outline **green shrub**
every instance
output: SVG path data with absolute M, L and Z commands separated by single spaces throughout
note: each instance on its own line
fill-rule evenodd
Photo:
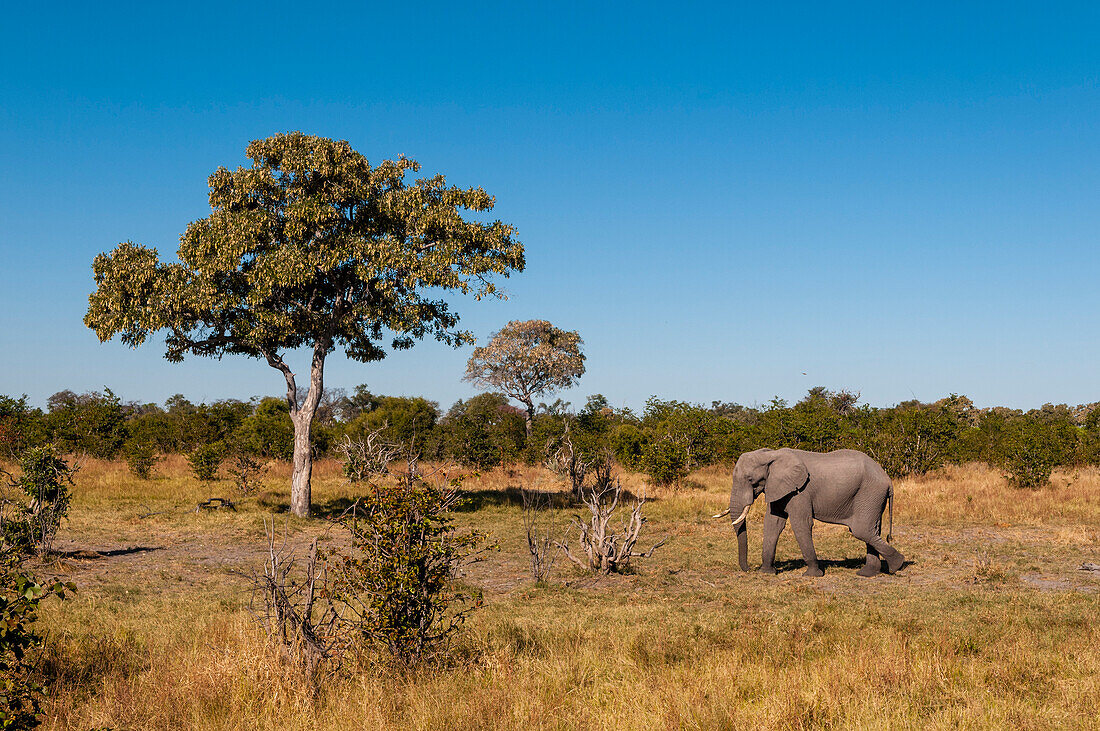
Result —
M 131 473 L 142 480 L 150 479 L 153 467 L 159 459 L 152 441 L 131 439 L 124 448 L 125 456 Z
M 1034 489 L 1047 485 L 1055 467 L 1071 463 L 1075 456 L 1077 444 L 1077 429 L 1069 419 L 1062 415 L 1032 411 L 1027 414 L 1008 419 L 1000 431 L 995 460 L 995 464 L 1005 472 L 1010 482 L 1016 487 Z
M 464 464 L 483 469 L 515 461 L 522 452 L 526 442 L 526 430 L 523 414 L 516 408 L 509 405 L 507 397 L 497 393 L 486 393 L 458 402 L 452 406 L 442 424 L 447 453 Z
M 196 479 L 206 482 L 217 480 L 217 474 L 225 455 L 225 446 L 216 442 L 215 444 L 202 445 L 193 450 L 187 457 Z
M 866 406 L 854 415 L 856 425 L 852 441 L 855 447 L 867 453 L 879 462 L 891 477 L 924 474 L 958 458 L 959 436 L 965 426 L 955 411 L 945 404 L 921 404 L 917 402 L 909 402 L 892 409 L 872 409 Z
M 410 666 L 441 657 L 468 614 L 481 604 L 480 596 L 456 588 L 453 584 L 458 567 L 484 550 L 484 536 L 477 532 L 457 533 L 450 512 L 460 500 L 456 481 L 443 488 L 418 478 L 414 472 L 396 485 L 376 487 L 356 505 L 341 523 L 350 531 L 352 554 L 334 548 L 328 556 L 335 578 L 329 589 L 330 599 L 342 607 L 339 613 L 361 639 L 381 649 L 401 665 Z
M 16 461 L 18 456 L 29 447 L 41 444 L 46 440 L 44 418 L 41 410 L 28 407 L 27 396 L 23 395 L 18 399 L 0 395 L 0 457 Z
M 268 397 L 263 399 L 252 414 L 243 420 L 233 433 L 232 440 L 240 451 L 263 457 L 290 461 L 293 455 L 294 431 L 286 400 L 272 397 Z
M 44 419 L 51 440 L 62 453 L 82 452 L 101 458 L 112 458 L 118 454 L 126 437 L 125 413 L 119 399 L 108 387 L 102 392 L 78 394 L 68 390 L 56 393 L 48 399 L 49 412 Z
M 59 456 L 51 445 L 27 448 L 20 459 L 21 475 L 15 479 L 9 479 L 11 485 L 25 494 L 25 501 L 12 504 L 13 510 L 4 511 L 0 505 L 0 539 L 4 551 L 23 554 L 33 551 L 48 552 L 61 522 L 67 515 L 71 497 L 70 489 L 75 471 Z
M 654 483 L 660 485 L 666 485 L 680 482 L 690 473 L 691 469 L 687 454 L 682 446 L 667 440 L 659 440 L 648 444 L 642 462 L 642 468 Z
M 42 646 L 42 638 L 34 628 L 40 601 L 51 594 L 64 599 L 66 591 L 76 591 L 73 584 L 54 583 L 43 586 L 21 566 L 17 554 L 9 551 L 0 555 L 0 728 L 21 731 L 37 727 L 42 720 L 41 711 L 43 688 L 34 678 L 35 654 Z
M 439 415 L 438 404 L 419 397 L 413 398 L 386 396 L 375 397 L 370 409 L 361 413 L 346 426 L 346 434 L 353 439 L 361 438 L 370 433 L 378 432 L 380 438 L 391 444 L 403 446 L 410 453 L 421 452 L 426 443 L 431 442 Z
M 610 438 L 611 447 L 616 460 L 627 470 L 638 470 L 642 468 L 646 442 L 645 435 L 638 425 L 628 423 L 618 424 L 612 431 Z
M 1092 408 L 1085 418 L 1080 437 L 1080 453 L 1082 462 L 1093 465 L 1100 465 L 1100 406 Z
M 654 397 L 647 401 L 641 425 L 645 438 L 640 461 L 641 468 L 657 484 L 678 483 L 691 471 L 714 460 L 719 453 L 718 445 L 723 431 L 721 418 L 700 406 L 674 401 L 662 401 Z

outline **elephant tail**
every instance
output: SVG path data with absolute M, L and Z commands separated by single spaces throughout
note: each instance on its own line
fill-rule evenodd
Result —
M 889 523 L 888 532 L 886 538 L 886 542 L 891 542 L 892 537 L 893 517 L 893 510 L 894 490 L 891 482 L 888 492 L 888 503 Z

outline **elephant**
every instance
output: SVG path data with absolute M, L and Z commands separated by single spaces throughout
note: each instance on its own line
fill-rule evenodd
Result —
M 805 576 L 818 577 L 823 575 L 812 540 L 813 520 L 847 526 L 854 537 L 867 543 L 866 564 L 857 572 L 861 577 L 881 574 L 883 558 L 888 572 L 893 574 L 904 565 L 904 556 L 890 544 L 893 518 L 893 488 L 888 475 L 876 461 L 864 453 L 849 449 L 820 453 L 788 448 L 757 450 L 741 454 L 734 468 L 729 509 L 715 516 L 738 515 L 734 522 L 738 544 L 738 562 L 742 571 L 748 571 L 746 518 L 750 507 L 762 492 L 768 505 L 764 524 L 761 573 L 775 574 L 774 557 L 778 538 L 789 519 L 806 564 Z M 888 502 L 890 526 L 885 541 L 881 536 L 881 521 Z

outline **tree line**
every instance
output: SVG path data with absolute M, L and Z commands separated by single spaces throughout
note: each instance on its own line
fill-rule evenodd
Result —
M 519 462 L 554 466 L 575 480 L 599 461 L 619 463 L 623 468 L 643 472 L 656 484 L 682 483 L 693 469 L 717 463 L 732 463 L 740 453 L 759 448 L 790 447 L 818 451 L 852 447 L 870 454 L 894 477 L 926 473 L 945 464 L 981 461 L 1002 468 L 1021 487 L 1044 485 L 1055 466 L 1100 464 L 1100 407 L 1051 405 L 1027 411 L 998 407 L 979 409 L 965 396 L 952 395 L 929 404 L 910 400 L 889 408 L 860 404 L 858 394 L 815 388 L 793 406 L 779 398 L 757 407 L 714 401 L 708 406 L 652 397 L 641 411 L 612 407 L 604 395 L 592 395 L 578 410 L 561 400 L 529 410 L 517 408 L 501 393 L 489 392 L 456 402 L 445 411 L 427 398 L 377 395 L 361 384 L 351 392 L 330 388 L 320 400 L 310 445 L 314 457 L 337 456 L 339 442 L 374 434 L 388 444 L 428 460 L 450 459 L 480 470 Z M 294 428 L 285 398 L 269 397 L 195 404 L 178 393 L 163 404 L 124 402 L 109 388 L 96 392 L 61 391 L 50 397 L 45 410 L 29 406 L 26 397 L 0 396 L 0 455 L 12 462 L 29 447 L 50 443 L 58 450 L 108 459 L 153 454 L 192 454 L 206 449 L 221 459 L 237 453 L 270 460 L 291 460 L 294 449 Z

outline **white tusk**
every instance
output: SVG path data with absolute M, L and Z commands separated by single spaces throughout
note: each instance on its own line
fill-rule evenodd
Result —
M 736 526 L 746 519 L 748 513 L 751 505 L 746 506 L 738 518 L 733 521 L 732 525 Z
M 726 510 L 718 514 L 713 515 L 712 517 L 715 518 L 719 518 L 723 517 L 728 514 L 731 510 L 727 508 Z

